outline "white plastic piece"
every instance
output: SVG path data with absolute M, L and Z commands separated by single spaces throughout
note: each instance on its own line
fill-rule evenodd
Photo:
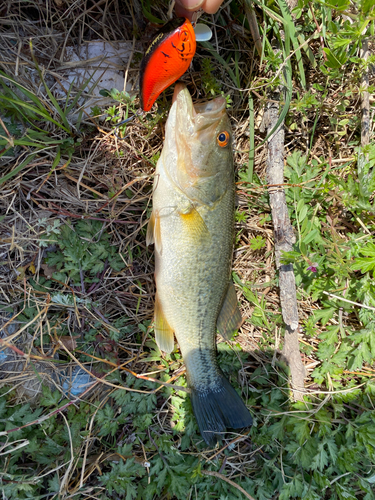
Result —
M 82 43 L 79 48 L 67 46 L 63 64 L 59 69 L 60 81 L 63 89 L 56 85 L 54 91 L 58 97 L 64 99 L 68 93 L 72 83 L 71 98 L 76 95 L 76 91 L 83 91 L 78 103 L 89 115 L 93 106 L 105 107 L 113 104 L 113 98 L 104 96 L 100 93 L 103 89 L 109 91 L 114 88 L 120 91 L 126 90 L 131 93 L 137 78 L 131 72 L 127 80 L 126 89 L 124 89 L 124 71 L 133 53 L 133 45 L 132 41 L 113 42 L 94 40 Z M 75 123 L 80 115 L 76 112 L 73 116 L 69 116 L 69 120 Z M 134 48 L 137 52 L 141 47 L 137 42 Z M 35 70 L 35 80 L 39 82 L 39 76 Z M 85 88 L 83 84 L 89 80 Z
M 208 41 L 212 38 L 212 30 L 206 25 L 201 23 L 197 23 L 194 29 L 194 30 L 197 42 L 201 42 Z

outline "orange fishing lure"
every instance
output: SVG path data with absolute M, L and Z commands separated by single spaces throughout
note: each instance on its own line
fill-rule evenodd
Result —
M 196 49 L 196 40 L 194 30 L 192 25 L 188 19 L 177 18 L 164 25 L 154 38 L 146 52 L 140 67 L 140 90 L 141 106 L 144 111 L 149 111 L 157 98 L 164 90 L 176 81 L 186 72 L 195 53 Z

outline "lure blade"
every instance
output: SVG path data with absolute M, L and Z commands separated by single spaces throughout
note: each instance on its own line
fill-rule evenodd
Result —
M 196 40 L 197 42 L 201 42 L 208 41 L 212 38 L 212 30 L 206 25 L 200 23 L 196 25 L 194 29 Z
M 157 98 L 162 92 L 176 81 L 186 72 L 195 53 L 196 49 L 196 40 L 194 30 L 192 25 L 188 19 L 177 18 L 164 25 L 154 38 L 146 52 L 140 67 L 140 94 L 141 106 L 144 111 L 149 111 Z

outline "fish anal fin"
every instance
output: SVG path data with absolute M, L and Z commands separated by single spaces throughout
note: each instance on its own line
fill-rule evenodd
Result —
M 194 239 L 199 241 L 206 240 L 210 240 L 210 234 L 208 229 L 202 217 L 196 208 L 191 207 L 187 213 L 180 212 L 180 216 L 185 228 L 190 236 Z
M 223 302 L 222 307 L 217 320 L 217 328 L 219 332 L 226 340 L 230 340 L 230 339 L 234 332 L 238 329 L 241 324 L 242 320 L 241 314 L 239 310 L 238 305 L 236 293 L 234 286 L 231 281 L 228 286 L 227 292 Z
M 146 246 L 154 244 L 157 252 L 161 254 L 162 252 L 161 231 L 160 220 L 160 216 L 154 211 L 153 211 L 150 218 L 147 229 L 146 238 Z
M 157 293 L 155 299 L 154 324 L 155 336 L 156 342 L 160 350 L 169 354 L 173 351 L 174 347 L 174 334 L 173 330 L 168 323 L 165 317 Z

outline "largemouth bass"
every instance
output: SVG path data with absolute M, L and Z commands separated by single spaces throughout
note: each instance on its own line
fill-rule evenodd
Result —
M 157 344 L 162 351 L 169 353 L 173 351 L 175 333 L 185 363 L 192 404 L 200 431 L 207 444 L 213 445 L 227 428 L 242 428 L 252 425 L 252 418 L 243 401 L 220 370 L 216 356 L 216 330 L 227 338 L 238 328 L 241 321 L 235 290 L 230 278 L 234 230 L 234 202 L 235 192 L 232 150 L 232 133 L 226 110 L 226 101 L 221 97 L 205 103 L 193 105 L 191 97 L 186 87 L 179 83 L 176 87 L 172 105 L 166 125 L 164 146 L 156 168 L 153 196 L 153 209 L 147 232 L 147 244 L 155 243 L 155 274 L 156 288 L 154 326 Z

